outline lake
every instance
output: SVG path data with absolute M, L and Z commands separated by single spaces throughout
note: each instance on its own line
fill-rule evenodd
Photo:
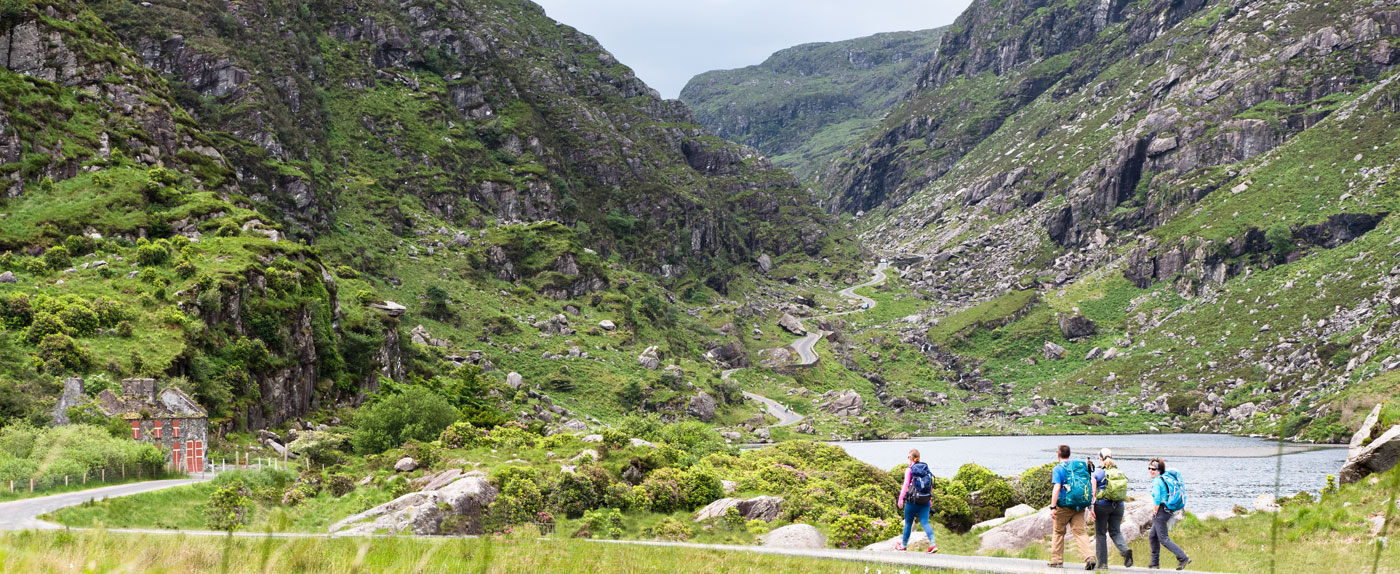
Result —
M 1252 509 L 1256 496 L 1274 493 L 1276 473 L 1282 497 L 1302 491 L 1318 492 L 1325 484 L 1325 475 L 1337 473 L 1346 459 L 1347 449 L 1339 446 L 1284 443 L 1282 456 L 1278 441 L 1216 434 L 1145 434 L 1135 435 L 1012 436 L 935 437 L 892 441 L 833 442 L 856 458 L 885 470 L 904 462 L 909 449 L 916 448 L 937 477 L 952 477 L 963 463 L 975 462 L 1001 475 L 1016 475 L 1031 467 L 1057 460 L 1055 451 L 1059 444 L 1069 444 L 1076 459 L 1092 455 L 1097 462 L 1097 451 L 1105 446 L 1113 450 L 1115 459 L 1130 480 L 1130 492 L 1146 492 L 1149 485 L 1147 460 L 1158 456 L 1184 476 L 1189 509 L 1195 513 L 1229 509 L 1237 504 Z

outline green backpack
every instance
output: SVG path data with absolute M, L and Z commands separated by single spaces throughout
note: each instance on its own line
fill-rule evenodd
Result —
M 1128 478 L 1117 466 L 1105 469 L 1106 486 L 1099 493 L 1100 499 L 1115 502 L 1123 502 L 1127 500 L 1128 490 Z

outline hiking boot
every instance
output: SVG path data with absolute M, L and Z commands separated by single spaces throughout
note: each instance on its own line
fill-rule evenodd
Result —
M 1098 563 L 1096 567 L 1097 570 L 1106 570 L 1109 568 L 1108 567 L 1107 563 Z
M 1091 559 L 1086 559 L 1085 564 L 1085 570 L 1090 571 L 1095 570 L 1096 563 L 1095 559 L 1089 558 Z
M 1050 563 L 1047 565 L 1051 568 L 1063 568 L 1065 564 L 1061 563 Z
M 1193 561 L 1188 557 L 1180 562 L 1176 570 L 1184 570 L 1186 566 Z
M 1130 549 L 1123 553 L 1124 559 L 1124 563 L 1125 567 L 1131 568 L 1134 564 L 1133 551 Z
M 939 550 L 937 545 L 932 545 L 927 549 L 927 553 L 934 554 L 932 553 L 937 553 Z

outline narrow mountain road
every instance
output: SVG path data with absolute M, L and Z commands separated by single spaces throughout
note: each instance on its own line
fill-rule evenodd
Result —
M 80 504 L 89 500 L 130 495 L 211 480 L 212 476 L 195 478 L 163 480 L 125 484 L 0 503 L 0 530 L 49 529 L 61 528 L 59 525 L 39 520 L 40 516 L 59 509 Z
M 844 289 L 838 292 L 843 298 L 860 300 L 862 306 L 858 309 L 811 317 L 811 319 L 817 319 L 847 315 L 862 312 L 874 307 L 877 303 L 875 300 L 855 293 L 856 289 L 883 284 L 887 279 L 885 272 L 889 263 L 882 261 L 876 268 L 870 281 Z M 817 330 L 810 332 L 790 344 L 799 355 L 798 365 L 810 365 L 816 363 L 819 359 L 814 349 L 815 344 L 831 332 Z M 765 405 L 767 412 L 779 418 L 779 422 L 770 427 L 780 427 L 795 424 L 803 420 L 804 416 L 787 410 L 785 406 L 767 397 L 744 391 L 744 395 Z M 721 373 L 721 380 L 728 380 L 733 373 L 743 369 L 727 369 Z

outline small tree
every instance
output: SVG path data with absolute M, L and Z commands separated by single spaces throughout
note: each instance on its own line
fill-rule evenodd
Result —
M 424 311 L 425 315 L 436 320 L 443 321 L 454 319 L 455 313 L 448 304 L 449 294 L 443 289 L 436 284 L 427 288 L 425 295 L 426 301 Z
M 1282 262 L 1286 260 L 1287 256 L 1295 247 L 1291 228 L 1286 224 L 1282 222 L 1276 222 L 1265 230 L 1265 239 L 1269 245 L 1272 253 L 1276 262 Z
M 213 530 L 227 532 L 230 537 L 234 531 L 248 523 L 253 502 L 237 485 L 227 485 L 219 488 L 212 493 L 205 507 L 204 514 L 206 526 Z
M 445 429 L 459 418 L 457 411 L 447 399 L 422 387 L 408 386 L 402 393 L 390 396 L 359 411 L 355 418 L 356 430 L 352 436 L 352 443 L 356 451 L 363 454 L 379 453 L 402 444 L 411 439 L 427 442 L 437 439 Z
M 622 389 L 617 393 L 618 400 L 625 409 L 629 411 L 639 408 L 645 399 L 645 393 L 639 381 L 634 378 L 625 383 Z

